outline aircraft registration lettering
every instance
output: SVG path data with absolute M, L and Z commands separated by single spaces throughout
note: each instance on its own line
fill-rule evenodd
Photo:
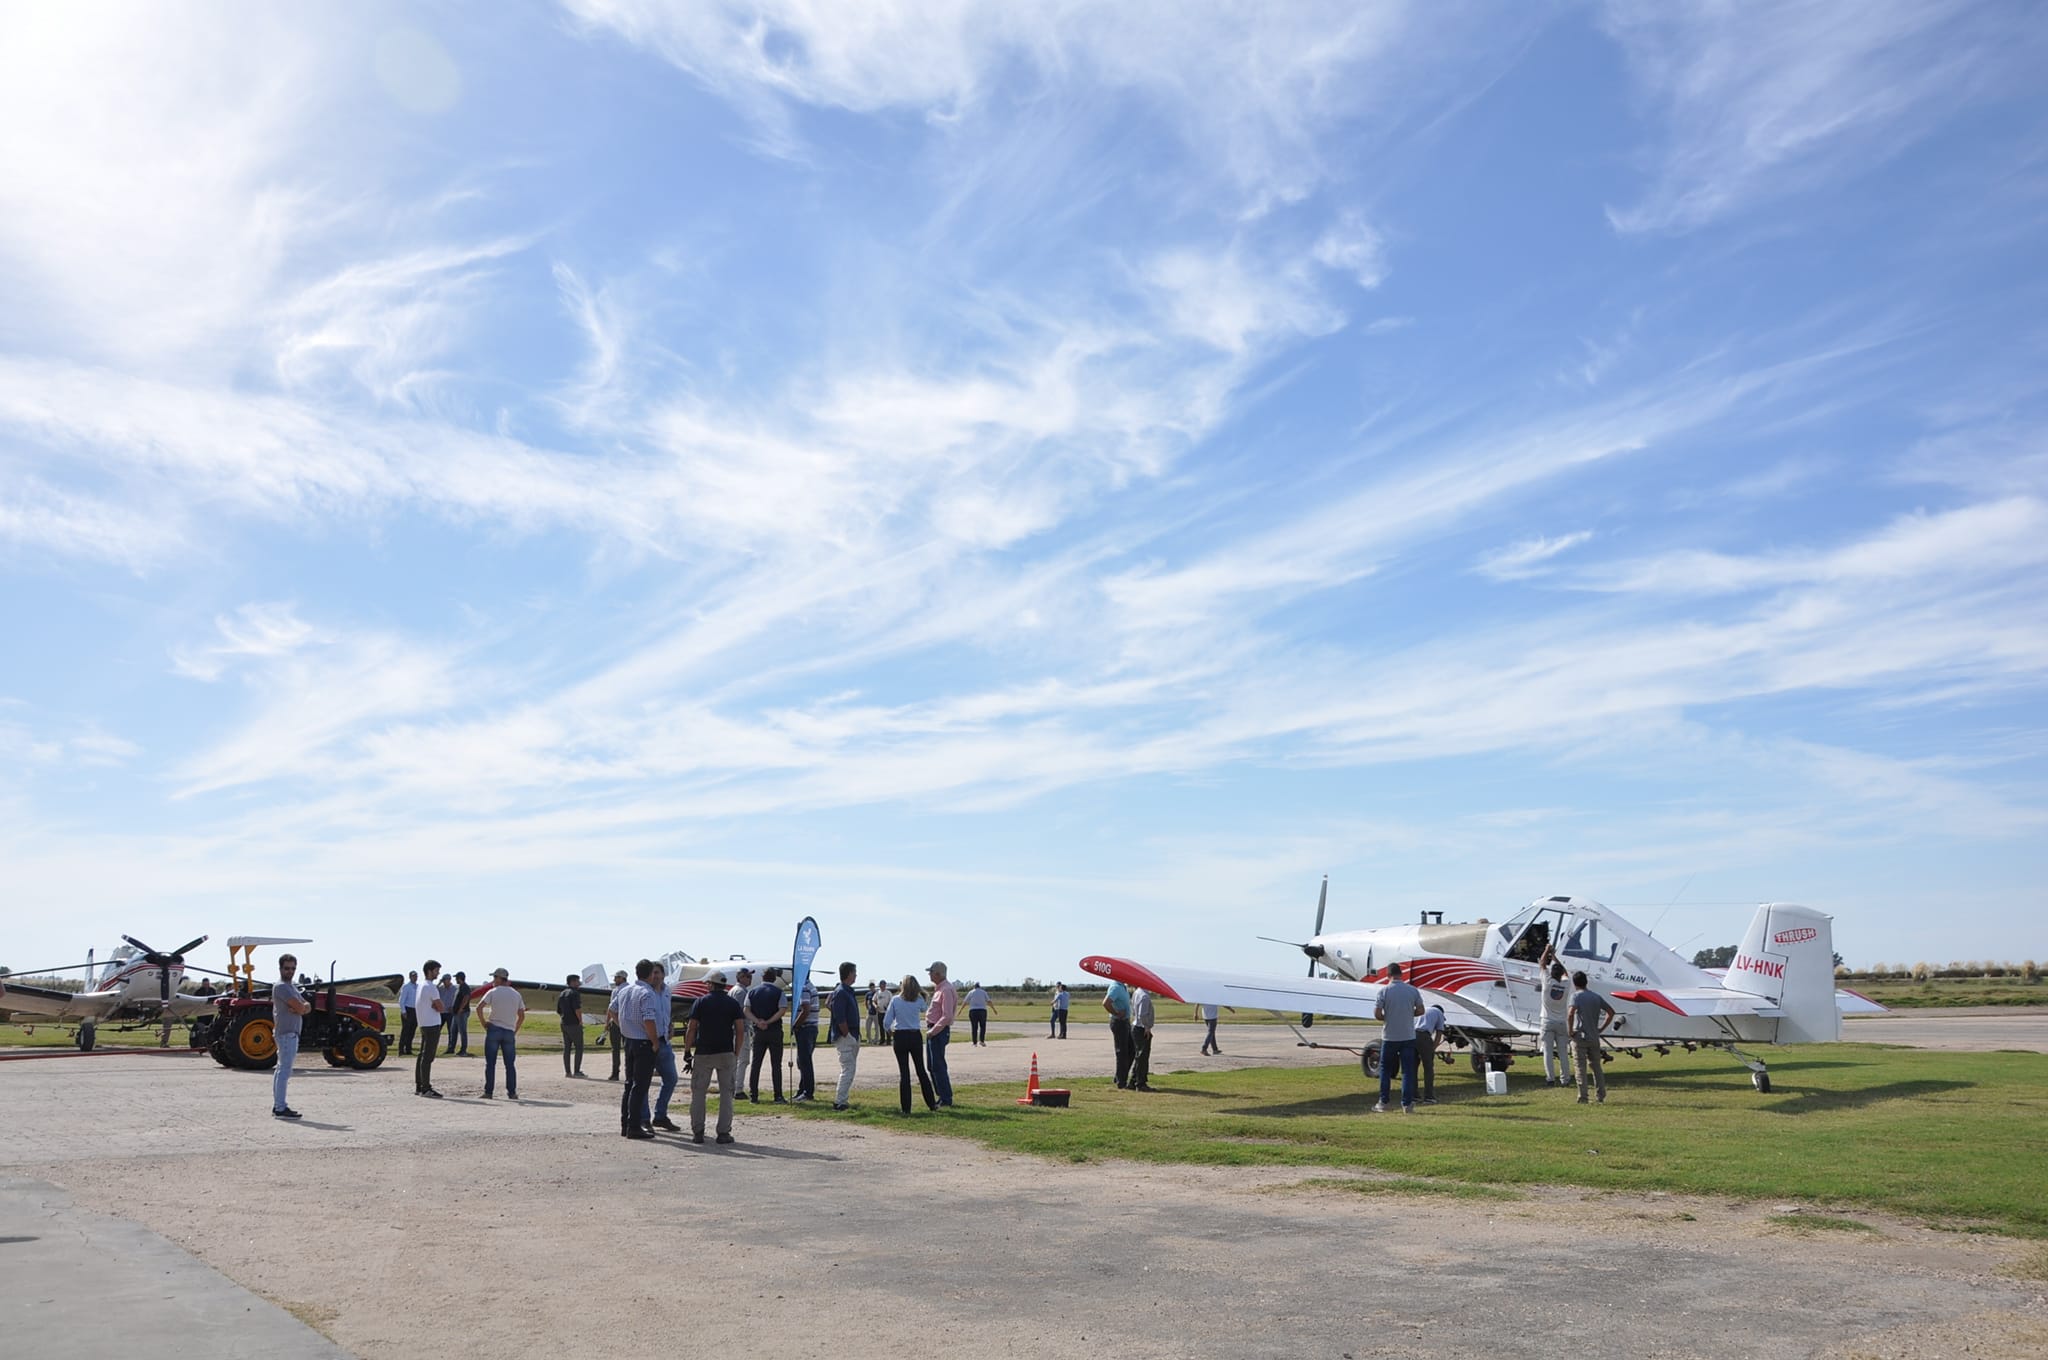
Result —
M 1751 972 L 1764 976 L 1780 979 L 1784 977 L 1785 964 L 1781 961 L 1774 961 L 1756 958 L 1743 954 L 1738 954 L 1734 965 L 1737 971 Z

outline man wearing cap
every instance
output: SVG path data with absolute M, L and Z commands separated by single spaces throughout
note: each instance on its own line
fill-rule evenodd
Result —
M 624 989 L 629 985 L 628 976 L 624 970 L 616 970 L 613 975 L 611 997 L 607 1007 L 606 1020 L 606 1038 L 611 1048 L 612 1060 L 609 1081 L 621 1081 L 621 1065 L 623 1050 L 622 1034 L 618 1022 L 617 1002 Z
M 1131 1024 L 1131 998 L 1129 990 L 1122 982 L 1111 980 L 1105 992 L 1101 1007 L 1110 1015 L 1110 1025 L 1115 1057 L 1115 1085 L 1120 1089 L 1128 1088 L 1130 1073 L 1135 1055 Z
M 856 964 L 843 961 L 839 966 L 839 985 L 828 997 L 830 1037 L 839 1059 L 840 1072 L 833 1108 L 838 1111 L 847 1110 L 862 1042 L 861 1001 L 855 990 Z
M 950 1030 L 957 1014 L 958 1003 L 955 989 L 948 979 L 948 967 L 943 961 L 934 961 L 927 969 L 932 984 L 930 1004 L 925 1014 L 927 1065 L 940 1108 L 951 1108 L 953 1095 L 946 1059 L 946 1051 L 951 1037 Z
M 623 1041 L 625 1078 L 621 1101 L 622 1136 L 634 1139 L 651 1139 L 654 1135 L 647 1125 L 647 1098 L 654 1071 L 655 1026 L 648 1003 L 648 990 L 644 984 L 657 967 L 651 960 L 642 958 L 635 965 L 636 981 L 614 993 L 613 1004 Z
M 487 1013 L 484 1054 L 486 1065 L 483 1099 L 494 1098 L 496 1064 L 502 1054 L 505 1070 L 505 1083 L 508 1099 L 517 1101 L 516 1054 L 516 1033 L 523 1023 L 526 1011 L 521 994 L 508 983 L 509 971 L 500 967 L 493 972 L 493 985 L 481 999 L 481 1006 Z
M 750 967 L 741 964 L 736 971 L 736 981 L 729 991 L 730 998 L 746 1013 L 754 983 L 754 973 Z M 745 1075 L 752 1049 L 752 1025 L 750 1019 L 743 1025 L 735 1056 L 736 1073 Z M 749 1099 L 747 1092 L 742 1089 L 736 1093 L 736 1098 Z
M 713 969 L 704 979 L 709 989 L 691 1008 L 685 1031 L 685 1051 L 692 1073 L 691 1112 L 693 1142 L 700 1144 L 704 1141 L 707 1095 L 712 1075 L 718 1075 L 720 1097 L 716 1135 L 718 1144 L 733 1144 L 732 1130 L 734 1093 L 737 1076 L 737 1052 L 746 1022 L 742 1009 L 728 991 L 728 979 L 722 970 Z

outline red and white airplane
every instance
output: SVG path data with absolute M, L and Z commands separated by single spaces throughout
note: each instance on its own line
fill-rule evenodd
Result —
M 1306 1026 L 1315 1014 L 1370 1019 L 1393 962 L 1427 1002 L 1442 1006 L 1452 1042 L 1471 1048 L 1474 1072 L 1506 1067 L 1516 1053 L 1533 1053 L 1542 1027 L 1541 961 L 1549 953 L 1570 973 L 1580 971 L 1615 1008 L 1618 1017 L 1604 1037 L 1609 1049 L 1640 1057 L 1643 1050 L 1723 1048 L 1746 1065 L 1759 1092 L 1771 1089 L 1766 1063 L 1737 1046 L 1839 1041 L 1842 1013 L 1883 1011 L 1875 1002 L 1834 986 L 1831 917 L 1807 907 L 1776 903 L 1759 905 L 1729 970 L 1699 968 L 1599 902 L 1564 895 L 1539 899 L 1505 923 L 1443 924 L 1438 920 L 1362 931 L 1322 934 L 1327 878 L 1317 910 L 1317 934 L 1299 946 L 1311 961 L 1307 979 L 1268 978 L 1090 955 L 1079 962 L 1083 971 L 1191 1004 L 1217 1004 L 1301 1014 Z M 1378 1077 L 1379 1043 L 1374 1040 L 1361 1053 L 1367 1077 Z
M 38 1022 L 73 1027 L 80 1051 L 92 1051 L 100 1023 L 111 1023 L 141 1029 L 171 1019 L 190 1019 L 211 1012 L 211 995 L 184 993 L 178 988 L 186 969 L 185 955 L 207 941 L 207 936 L 199 937 L 170 952 L 156 951 L 133 937 L 123 936 L 125 944 L 114 952 L 95 978 L 91 950 L 85 963 L 37 970 L 24 976 L 42 977 L 82 969 L 87 975 L 83 989 L 74 991 L 0 977 L 0 1014 L 30 1029 Z

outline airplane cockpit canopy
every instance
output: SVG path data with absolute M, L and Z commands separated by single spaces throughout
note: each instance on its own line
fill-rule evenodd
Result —
M 1567 939 L 1572 917 L 1569 898 L 1553 898 L 1535 903 L 1498 927 L 1501 938 L 1510 942 L 1505 952 L 1506 959 L 1533 964 L 1538 963 L 1556 940 Z

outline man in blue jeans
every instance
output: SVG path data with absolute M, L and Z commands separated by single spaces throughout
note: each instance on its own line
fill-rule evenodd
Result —
M 501 1055 L 504 1063 L 507 1099 L 517 1101 L 516 1036 L 526 1013 L 523 998 L 517 989 L 508 984 L 509 971 L 501 967 L 493 972 L 493 986 L 481 998 L 481 1006 L 487 1013 L 484 1054 L 486 1063 L 483 1098 L 487 1100 L 494 1098 L 496 1068 Z
M 311 1010 L 292 981 L 297 972 L 297 961 L 294 955 L 286 954 L 279 958 L 280 975 L 272 990 L 273 1018 L 277 1063 L 273 1081 L 273 1117 L 296 1120 L 302 1115 L 288 1106 L 287 1090 L 299 1046 L 303 1016 Z
M 950 1028 L 957 1016 L 958 1002 L 954 986 L 950 982 L 947 964 L 935 960 L 927 970 L 932 984 L 930 1004 L 925 1015 L 927 1065 L 940 1108 L 951 1108 L 953 1095 L 947 1063 L 947 1047 L 950 1041 Z
M 669 1117 L 670 1101 L 680 1079 L 673 1049 L 672 991 L 667 986 L 664 966 L 657 962 L 643 983 L 645 991 L 643 1002 L 645 1016 L 652 1019 L 654 1025 L 651 1055 L 655 1073 L 660 1083 L 651 1120 L 647 1120 L 644 1096 L 640 1110 L 644 1122 L 653 1128 L 674 1132 L 682 1131 Z
M 1402 1107 L 1404 1113 L 1414 1113 L 1416 1065 L 1416 1020 L 1425 1013 L 1420 991 L 1403 980 L 1401 966 L 1396 963 L 1388 966 L 1389 981 L 1382 989 L 1373 1017 L 1384 1023 L 1380 1060 L 1380 1093 L 1374 1112 L 1387 1112 L 1393 1064 L 1399 1063 L 1402 1075 Z

